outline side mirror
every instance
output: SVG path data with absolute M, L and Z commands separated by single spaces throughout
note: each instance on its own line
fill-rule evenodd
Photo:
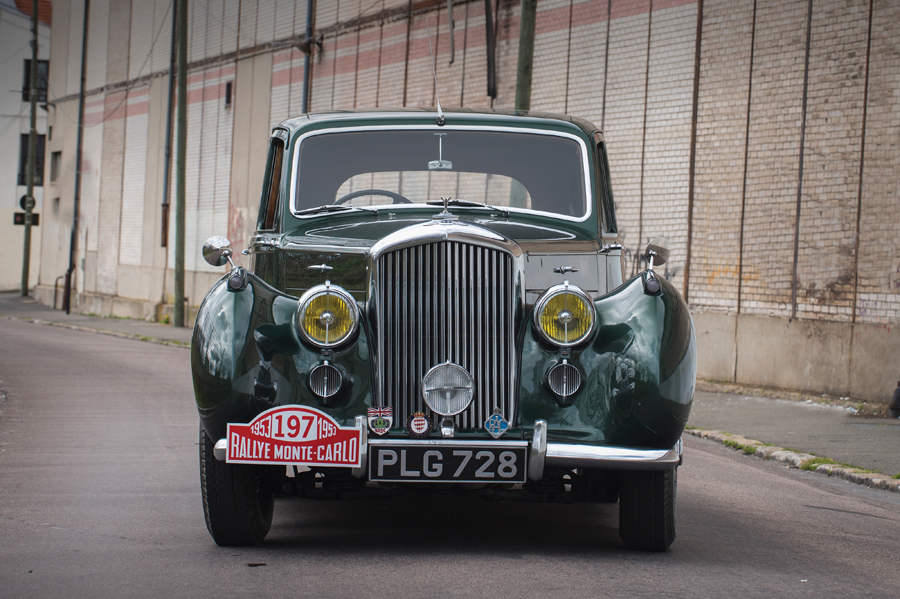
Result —
M 650 270 L 652 270 L 654 266 L 658 266 L 663 264 L 668 260 L 670 253 L 668 246 L 668 239 L 664 237 L 657 237 L 650 240 L 647 247 L 646 252 L 650 260 Z
M 215 267 L 222 266 L 229 262 L 234 269 L 235 265 L 231 259 L 233 252 L 231 244 L 227 238 L 220 236 L 213 236 L 206 240 L 202 248 L 202 254 L 205 260 L 211 265 Z

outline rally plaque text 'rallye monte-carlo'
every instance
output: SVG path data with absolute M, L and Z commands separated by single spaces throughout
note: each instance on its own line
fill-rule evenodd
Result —
M 653 269 L 669 258 L 665 239 L 652 239 L 645 252 L 646 269 L 626 281 L 622 237 L 617 229 L 604 138 L 590 123 L 568 116 L 459 109 L 454 111 L 398 110 L 312 114 L 283 122 L 272 132 L 256 231 L 249 246 L 250 269 L 234 266 L 228 240 L 214 236 L 202 248 L 208 263 L 232 268 L 208 293 L 197 316 L 192 346 L 194 389 L 200 417 L 200 460 L 203 501 L 208 531 L 220 546 L 261 543 L 269 529 L 277 494 L 327 499 L 358 498 L 427 492 L 473 493 L 494 500 L 619 502 L 619 534 L 627 547 L 663 552 L 675 538 L 676 467 L 681 463 L 681 436 L 691 409 L 696 371 L 695 336 L 688 308 L 674 287 Z

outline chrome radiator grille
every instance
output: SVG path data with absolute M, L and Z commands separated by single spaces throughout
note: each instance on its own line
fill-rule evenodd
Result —
M 448 360 L 465 368 L 475 379 L 475 391 L 472 405 L 455 418 L 459 430 L 481 428 L 496 406 L 508 421 L 515 422 L 515 396 L 516 384 L 514 266 L 512 256 L 502 251 L 454 241 L 441 241 L 388 252 L 379 258 L 376 275 L 377 327 L 378 350 L 377 371 L 380 404 L 394 408 L 395 427 L 404 427 L 408 416 L 416 411 L 428 411 L 421 394 L 421 379 L 429 369 Z

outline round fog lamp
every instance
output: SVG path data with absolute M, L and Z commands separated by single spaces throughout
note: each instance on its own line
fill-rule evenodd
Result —
M 578 287 L 564 284 L 551 287 L 539 298 L 535 308 L 535 328 L 549 342 L 559 346 L 568 347 L 576 345 L 586 339 L 592 331 L 595 320 L 595 308 L 589 297 Z
M 474 382 L 470 374 L 461 366 L 448 362 L 437 366 L 427 372 L 423 379 L 422 387 L 423 399 L 430 409 L 441 416 L 452 416 L 460 413 L 466 409 L 472 401 L 474 394 Z
M 309 374 L 309 386 L 313 393 L 322 398 L 328 398 L 336 394 L 340 388 L 342 383 L 342 377 L 339 370 L 335 367 L 329 364 L 322 364 L 315 367 Z
M 348 292 L 337 286 L 327 284 L 313 287 L 301 296 L 298 306 L 297 330 L 305 340 L 319 347 L 328 348 L 336 346 L 344 342 L 355 332 L 358 322 L 358 314 L 355 300 Z
M 582 380 L 581 375 L 577 368 L 565 362 L 554 366 L 550 371 L 548 377 L 548 382 L 551 389 L 555 394 L 563 398 L 569 397 L 578 391 L 581 385 Z

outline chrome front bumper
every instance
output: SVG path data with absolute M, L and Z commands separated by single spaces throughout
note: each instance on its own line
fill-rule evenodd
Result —
M 677 467 L 682 462 L 682 442 L 681 438 L 672 449 L 645 449 L 610 446 L 601 446 L 547 442 L 547 422 L 539 419 L 534 425 L 533 439 L 529 446 L 528 479 L 532 481 L 541 481 L 546 467 L 585 468 L 604 470 L 665 470 Z M 358 416 L 355 424 L 362 430 L 361 457 L 361 468 L 353 468 L 352 475 L 360 479 L 367 475 L 367 427 L 364 417 Z M 224 461 L 227 448 L 227 440 L 223 438 L 216 443 L 214 451 L 216 459 Z

